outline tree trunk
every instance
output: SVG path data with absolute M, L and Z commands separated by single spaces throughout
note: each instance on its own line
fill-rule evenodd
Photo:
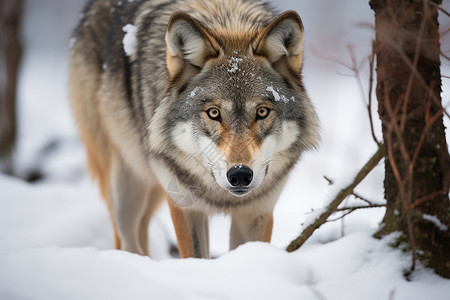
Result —
M 19 40 L 19 25 L 21 6 L 21 0 L 0 0 L 0 171 L 7 172 L 11 172 L 11 158 L 16 136 L 16 113 L 15 104 L 17 76 L 21 50 Z
M 397 245 L 408 243 L 413 255 L 412 271 L 414 268 L 416 253 L 424 264 L 432 268 L 442 276 L 450 278 L 450 207 L 449 202 L 450 168 L 450 159 L 446 142 L 443 121 L 443 110 L 440 97 L 441 87 L 439 29 L 437 8 L 441 0 L 370 0 L 370 5 L 375 13 L 375 22 L 376 38 L 374 49 L 377 59 L 377 87 L 378 109 L 382 124 L 383 137 L 385 142 L 385 177 L 384 184 L 387 209 L 380 229 L 376 236 L 380 237 L 393 232 L 402 232 Z

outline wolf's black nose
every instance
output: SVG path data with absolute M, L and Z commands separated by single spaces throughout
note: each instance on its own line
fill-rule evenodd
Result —
M 249 167 L 240 165 L 237 165 L 230 168 L 227 173 L 227 178 L 231 185 L 236 187 L 237 186 L 248 186 L 251 182 L 253 177 L 253 173 L 251 169 Z

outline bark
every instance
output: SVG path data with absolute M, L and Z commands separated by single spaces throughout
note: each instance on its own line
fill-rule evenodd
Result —
M 429 266 L 442 276 L 450 278 L 450 208 L 448 195 L 450 182 L 450 159 L 446 142 L 443 121 L 443 110 L 440 96 L 441 88 L 439 30 L 437 7 L 441 1 L 409 0 L 370 0 L 370 5 L 375 13 L 375 22 L 376 38 L 374 51 L 377 57 L 377 86 L 378 110 L 382 125 L 383 136 L 385 143 L 385 176 L 384 185 L 387 210 L 377 236 L 381 237 L 392 232 L 402 232 L 399 242 L 406 241 L 412 251 L 413 260 L 412 269 L 414 269 L 416 253 L 425 265 Z
M 15 107 L 17 76 L 21 50 L 19 39 L 19 25 L 21 6 L 21 1 L 17 0 L 0 0 L 0 171 L 11 172 L 11 157 L 16 137 L 16 109 Z

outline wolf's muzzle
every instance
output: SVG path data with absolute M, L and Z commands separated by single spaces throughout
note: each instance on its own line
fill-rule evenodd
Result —
M 251 182 L 253 178 L 253 172 L 249 167 L 240 165 L 235 165 L 228 170 L 227 174 L 227 178 L 230 184 L 234 187 L 244 187 L 248 186 Z

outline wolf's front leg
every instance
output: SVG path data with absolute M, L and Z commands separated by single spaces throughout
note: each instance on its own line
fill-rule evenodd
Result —
M 111 215 L 116 226 L 117 234 L 120 239 L 121 249 L 142 255 L 149 255 L 148 244 L 148 229 L 150 218 L 164 198 L 165 193 L 155 177 L 151 174 L 143 181 L 131 168 L 126 165 L 120 155 L 112 155 L 111 171 L 110 176 L 111 206 Z
M 232 214 L 232 222 L 230 234 L 230 250 L 237 248 L 240 245 L 246 242 L 251 241 L 259 241 L 270 242 L 272 233 L 273 223 L 273 214 L 274 213 L 270 212 L 265 214 L 255 214 L 247 213 L 249 214 L 238 213 Z
M 187 208 L 182 208 L 173 203 L 172 199 L 168 199 L 171 214 L 177 237 L 180 256 L 182 258 L 194 257 L 197 258 L 209 258 L 209 236 L 208 217 L 205 213 Z

